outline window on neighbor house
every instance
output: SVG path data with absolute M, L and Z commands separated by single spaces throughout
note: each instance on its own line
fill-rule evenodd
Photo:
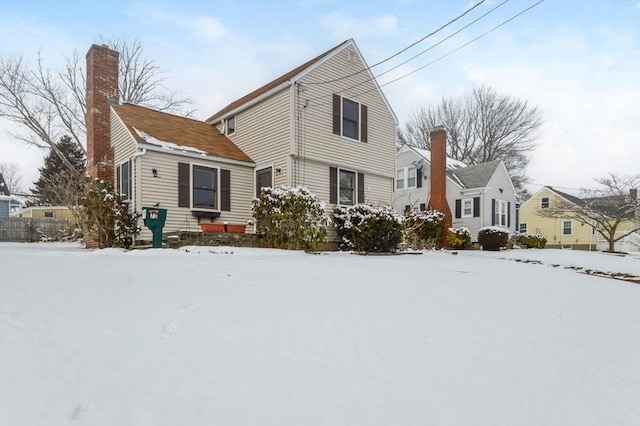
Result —
M 356 176 L 355 172 L 344 170 L 339 170 L 339 177 L 338 181 L 339 185 L 338 191 L 339 197 L 339 205 L 355 205 L 356 180 Z
M 473 199 L 471 198 L 469 199 L 463 199 L 462 202 L 462 206 L 463 210 L 462 213 L 462 217 L 473 217 Z
M 562 235 L 572 235 L 573 222 L 570 220 L 563 220 L 562 223 Z
M 399 168 L 401 169 L 397 169 L 396 176 L 396 189 L 404 189 L 405 185 L 405 168 Z
M 408 167 L 407 170 L 407 187 L 410 188 L 414 188 L 416 187 L 416 183 L 417 169 L 414 167 Z
M 507 221 L 508 210 L 508 206 L 507 201 L 495 199 L 495 225 L 500 226 L 508 226 Z
M 403 189 L 416 188 L 418 179 L 417 178 L 417 168 L 410 166 L 407 167 L 399 168 L 396 173 L 396 189 L 398 190 Z
M 200 166 L 193 166 L 192 187 L 192 198 L 193 202 L 192 204 L 194 208 L 217 209 L 218 179 L 218 173 L 217 169 Z
M 527 223 L 520 223 L 519 226 L 519 232 L 522 233 L 527 233 Z
M 545 209 L 549 208 L 550 204 L 550 200 L 549 197 L 542 197 L 541 200 L 540 208 Z
M 352 100 L 343 97 L 337 94 L 333 94 L 333 133 L 339 135 L 352 139 L 367 142 L 368 134 L 367 128 L 368 116 L 368 110 L 366 106 Z
M 235 115 L 226 119 L 226 135 L 230 135 L 234 133 L 236 129 L 236 119 Z
M 54 216 L 54 212 L 52 211 L 45 211 L 44 213 L 44 217 L 51 218 L 55 217 Z

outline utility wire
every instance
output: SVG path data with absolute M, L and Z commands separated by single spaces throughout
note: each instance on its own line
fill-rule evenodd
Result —
M 491 29 L 459 47 L 427 64 L 397 78 L 368 90 L 350 96 L 356 98 L 365 94 L 386 86 L 400 80 L 421 70 L 447 57 L 483 37 L 487 35 L 506 24 L 530 10 L 544 1 L 545 0 L 539 0 L 539 1 Z M 314 98 L 317 100 L 333 95 L 329 94 Z M 339 94 L 351 89 L 347 88 L 339 92 Z M 325 105 L 329 103 L 318 104 L 317 106 Z
M 391 68 L 374 76 L 374 80 L 375 79 L 388 73 L 411 61 L 436 47 L 453 37 L 485 17 L 494 11 L 508 2 L 510 0 L 505 0 L 499 4 L 495 7 L 487 12 L 476 19 L 440 41 L 410 58 Z M 367 78 L 366 80 L 342 90 L 336 93 L 342 93 L 351 90 L 368 83 L 372 80 Z M 320 99 L 325 97 L 328 95 L 322 95 L 317 97 L 308 99 L 310 101 Z
M 369 70 L 390 60 L 406 51 L 412 47 L 418 44 L 442 30 L 453 23 L 460 19 L 485 2 L 487 0 L 482 0 L 473 6 L 462 14 L 445 24 L 439 28 L 423 37 L 419 40 L 411 44 L 403 49 L 381 61 L 375 64 L 358 71 L 345 76 L 329 80 L 317 82 L 311 82 L 305 84 L 309 85 L 319 85 L 331 83 L 343 80 L 359 74 Z

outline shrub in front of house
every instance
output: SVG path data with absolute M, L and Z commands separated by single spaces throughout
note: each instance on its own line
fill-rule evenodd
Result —
M 452 249 L 463 250 L 470 249 L 472 244 L 471 235 L 469 230 L 463 226 L 459 228 L 449 228 L 446 239 L 447 243 Z
M 97 243 L 100 248 L 111 247 L 118 247 L 129 248 L 133 243 L 134 238 L 140 231 L 138 224 L 139 213 L 129 211 L 129 205 L 123 194 L 117 193 L 112 183 L 103 180 L 93 179 L 88 179 L 85 186 L 87 191 L 80 201 L 80 206 L 77 210 L 77 221 L 85 236 L 88 236 Z
M 403 239 L 403 217 L 392 209 L 387 207 L 380 207 L 364 204 L 359 204 L 351 207 L 335 207 L 333 211 L 333 222 L 339 238 L 339 249 L 344 250 L 353 250 L 359 252 L 396 252 Z
M 432 248 L 438 246 L 442 243 L 441 229 L 441 225 L 444 218 L 444 214 L 436 210 L 431 209 L 417 212 L 409 211 L 405 212 L 404 219 L 404 224 L 405 240 L 411 248 L 417 249 Z
M 324 203 L 320 202 L 317 196 L 304 187 L 294 187 L 282 186 L 278 188 L 262 188 L 260 197 L 253 199 L 253 215 L 256 225 L 256 232 L 262 239 L 263 245 L 276 248 L 311 251 L 318 249 L 326 241 L 326 227 L 329 223 L 329 218 L 325 211 Z
M 538 248 L 543 249 L 546 245 L 547 241 L 545 236 L 540 234 L 531 234 L 521 233 L 523 234 L 518 234 L 516 238 L 516 242 L 519 246 L 527 248 Z
M 483 250 L 492 251 L 498 251 L 504 248 L 506 248 L 509 241 L 509 237 L 510 233 L 507 229 L 494 226 L 489 226 L 479 229 L 478 242 L 482 247 Z

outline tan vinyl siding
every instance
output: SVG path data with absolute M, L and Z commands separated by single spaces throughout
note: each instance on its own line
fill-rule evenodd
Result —
M 152 206 L 157 203 L 162 207 L 167 209 L 167 219 L 163 232 L 171 232 L 185 230 L 196 231 L 200 230 L 197 217 L 193 217 L 189 208 L 178 207 L 178 162 L 196 164 L 221 169 L 231 170 L 231 211 L 222 211 L 220 217 L 215 222 L 227 222 L 231 224 L 246 224 L 251 217 L 251 200 L 253 196 L 253 167 L 221 163 L 173 154 L 152 151 L 148 151 L 145 155 L 138 158 L 139 181 L 142 188 L 142 197 L 138 201 L 138 212 L 144 206 Z M 151 232 L 141 222 L 142 232 L 139 239 L 146 240 L 151 239 Z M 155 179 L 151 171 L 155 168 L 159 174 Z M 202 218 L 201 221 L 207 223 L 213 219 Z
M 117 115 L 117 114 L 112 111 L 111 116 L 111 144 L 114 156 L 114 174 L 116 167 L 129 160 L 133 154 L 137 151 L 137 143 L 126 127 Z
M 300 152 L 303 156 L 311 160 L 321 160 L 339 166 L 358 170 L 367 174 L 375 174 L 386 177 L 389 181 L 385 186 L 384 195 L 375 196 L 390 205 L 392 201 L 392 180 L 395 174 L 395 120 L 375 85 L 371 80 L 368 72 L 358 72 L 363 70 L 364 66 L 357 54 L 355 63 L 347 60 L 347 49 L 355 53 L 354 47 L 348 47 L 324 62 L 300 80 L 302 89 L 297 100 L 298 92 L 294 93 L 296 104 L 308 106 L 302 109 L 300 120 L 301 131 L 296 134 L 299 139 L 293 144 L 293 148 L 301 147 Z M 346 98 L 367 106 L 368 112 L 368 142 L 363 142 L 338 135 L 332 134 L 332 97 L 333 93 L 340 94 Z M 325 84 L 310 84 L 333 80 L 351 74 L 356 74 L 343 80 Z
M 236 114 L 236 129 L 234 133 L 228 136 L 234 143 L 256 162 L 257 169 L 270 164 L 282 170 L 280 174 L 274 173 L 274 186 L 289 184 L 288 176 L 290 172 L 289 155 L 289 146 L 291 134 L 291 129 L 289 105 L 289 91 L 286 89 L 248 109 Z

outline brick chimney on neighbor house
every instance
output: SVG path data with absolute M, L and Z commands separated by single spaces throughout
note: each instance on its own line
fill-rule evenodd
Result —
M 114 176 L 113 153 L 110 142 L 110 103 L 118 103 L 118 64 L 119 52 L 110 49 L 107 45 L 100 45 L 93 44 L 86 55 L 87 77 L 86 100 L 87 107 L 86 118 L 87 144 L 87 171 L 90 177 L 113 182 Z
M 442 226 L 442 235 L 446 237 L 448 229 L 452 227 L 452 214 L 446 198 L 446 131 L 443 126 L 436 126 L 430 133 L 431 146 L 430 177 L 430 196 L 428 204 L 428 208 L 438 210 L 444 214 L 444 218 Z

